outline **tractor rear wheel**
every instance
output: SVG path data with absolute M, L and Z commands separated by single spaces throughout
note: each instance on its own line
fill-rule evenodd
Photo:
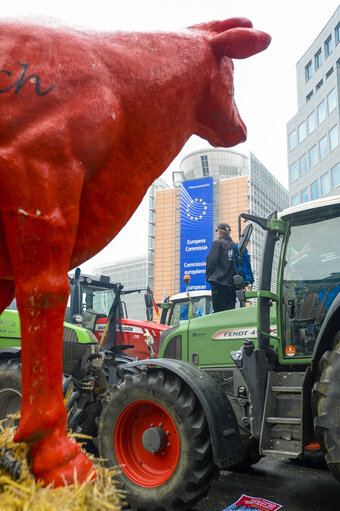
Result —
M 3 421 L 2 426 L 4 427 L 12 421 L 11 416 L 16 414 L 20 410 L 21 402 L 21 366 L 20 359 L 14 359 L 10 360 L 0 361 L 0 421 Z M 19 420 L 15 419 L 14 425 L 18 424 Z
M 124 382 L 114 389 L 106 404 L 99 421 L 98 434 L 98 446 L 101 457 L 107 459 L 109 466 L 121 465 L 120 481 L 127 492 L 127 499 L 132 509 L 139 511 L 178 511 L 188 509 L 206 494 L 217 471 L 213 461 L 209 431 L 201 404 L 187 384 L 174 374 L 162 369 L 149 369 L 127 378 Z
M 325 459 L 329 468 L 337 480 L 340 482 L 340 424 L 339 420 L 340 414 L 340 342 L 338 342 L 331 351 L 325 352 L 319 363 L 320 369 L 320 380 L 314 384 L 313 393 L 313 401 L 315 417 L 314 420 L 314 426 L 316 437 L 322 448 L 325 455 Z M 335 338 L 339 341 L 339 333 Z

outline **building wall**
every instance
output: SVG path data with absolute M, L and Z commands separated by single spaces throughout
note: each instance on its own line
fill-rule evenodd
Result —
M 154 259 L 154 295 L 156 302 L 162 301 L 165 296 L 172 295 L 176 292 L 174 287 L 175 279 L 175 228 L 176 206 L 176 188 L 165 190 L 157 191 L 155 205 L 155 236 Z
M 138 257 L 127 259 L 113 263 L 97 265 L 93 267 L 93 273 L 96 275 L 105 275 L 110 277 L 110 281 L 114 283 L 119 282 L 123 284 L 124 288 L 123 290 L 138 289 L 146 289 L 147 285 L 147 256 Z M 146 320 L 146 310 L 144 296 L 144 292 L 139 293 L 133 293 L 130 295 L 122 296 L 122 301 L 126 303 L 128 315 L 130 319 Z
M 276 210 L 285 209 L 288 205 L 288 192 L 254 155 L 245 156 L 231 149 L 207 149 L 189 154 L 183 160 L 177 178 L 180 174 L 184 180 L 192 180 L 212 176 L 214 184 L 213 199 L 213 212 L 214 238 L 216 239 L 215 229 L 220 222 L 227 222 L 231 225 L 233 241 L 238 242 L 238 214 L 247 212 L 261 216 L 266 216 Z M 180 195 L 181 191 L 180 184 L 176 179 L 177 188 L 156 192 L 155 252 L 154 277 L 154 292 L 156 301 L 162 301 L 164 290 L 167 296 L 179 292 L 180 284 Z M 254 289 L 257 289 L 261 264 L 261 260 L 263 241 L 263 231 L 255 225 L 249 248 L 255 279 Z M 245 228 L 243 223 L 240 228 Z M 274 262 L 275 271 L 277 266 Z
M 153 291 L 154 287 L 154 265 L 155 243 L 155 218 L 156 196 L 156 192 L 159 190 L 164 190 L 170 188 L 166 181 L 162 178 L 158 178 L 149 188 L 149 218 L 148 241 L 148 275 L 147 277 L 148 281 L 148 285 Z
M 238 242 L 238 217 L 241 212 L 247 212 L 248 208 L 248 176 L 241 177 L 237 177 L 226 180 L 221 180 L 219 184 L 220 188 L 220 209 L 219 222 L 227 222 L 230 226 L 232 239 L 236 242 Z
M 329 195 L 335 195 L 340 193 L 340 155 L 339 110 L 340 76 L 340 6 L 297 64 L 297 81 L 298 113 L 287 123 L 287 142 L 290 204 L 293 205 Z M 312 122 L 314 118 L 315 128 Z

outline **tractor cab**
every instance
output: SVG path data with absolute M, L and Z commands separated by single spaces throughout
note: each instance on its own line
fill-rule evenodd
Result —
M 338 234 L 340 229 L 339 207 L 329 204 L 322 209 L 318 208 L 311 208 L 307 216 L 300 211 L 282 213 L 281 218 L 289 223 L 282 255 L 281 278 L 281 336 L 283 340 L 282 351 L 282 356 L 284 360 L 312 357 L 313 350 L 326 317 L 335 299 L 340 292 L 340 238 Z
M 208 315 L 213 312 L 212 304 L 211 291 L 209 290 L 204 290 L 200 291 L 191 291 L 189 297 L 187 292 L 184 292 L 173 295 L 167 303 L 161 304 L 162 310 L 162 316 L 161 323 L 165 323 L 169 326 L 177 326 L 183 321 Z M 167 314 L 163 314 L 165 310 Z

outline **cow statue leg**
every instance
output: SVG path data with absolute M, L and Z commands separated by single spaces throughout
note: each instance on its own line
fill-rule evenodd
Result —
M 14 297 L 14 282 L 10 280 L 0 280 L 0 314 L 2 313 L 4 309 L 8 307 L 12 301 Z
M 15 291 L 21 323 L 22 347 L 22 398 L 20 422 L 14 438 L 15 442 L 26 441 L 30 444 L 33 455 L 33 472 L 37 480 L 42 480 L 44 485 L 52 483 L 55 487 L 74 483 L 74 471 L 79 482 L 96 476 L 92 463 L 80 449 L 79 445 L 67 436 L 67 415 L 63 400 L 62 379 L 63 322 L 69 291 L 69 286 L 67 273 L 74 243 L 78 216 L 77 208 L 62 209 L 57 208 L 44 217 L 39 211 L 29 212 L 19 209 L 2 210 L 2 216 L 9 256 L 15 280 Z

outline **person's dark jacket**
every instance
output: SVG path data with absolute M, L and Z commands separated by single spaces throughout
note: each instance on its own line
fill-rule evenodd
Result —
M 235 244 L 229 235 L 224 235 L 219 239 L 214 241 L 208 254 L 206 260 L 206 281 L 210 283 L 215 282 L 221 285 L 234 287 L 233 278 L 233 261 L 232 254 L 235 247 Z

